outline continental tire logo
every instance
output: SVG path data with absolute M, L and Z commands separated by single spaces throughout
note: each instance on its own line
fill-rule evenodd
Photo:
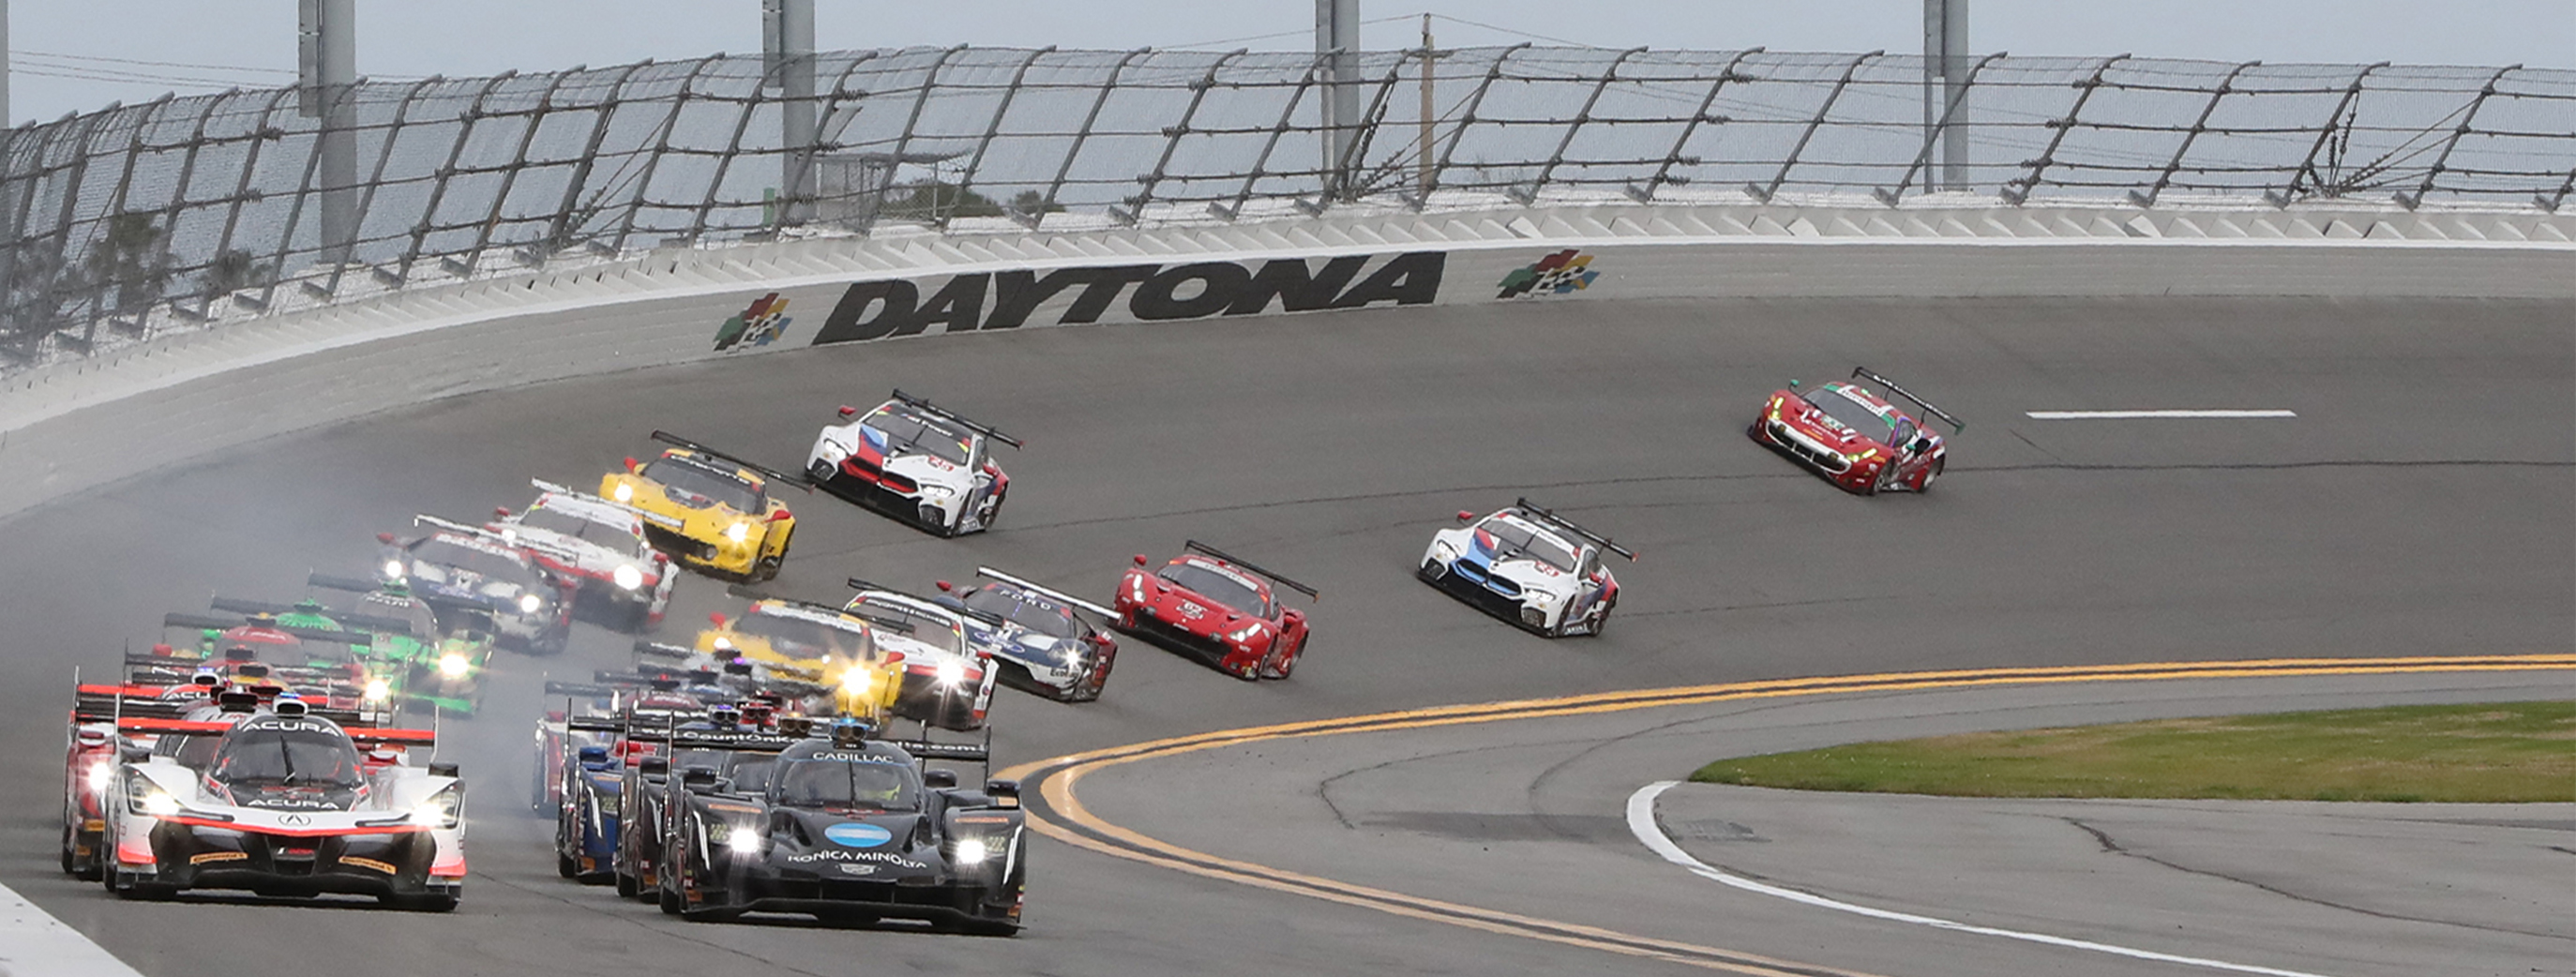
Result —
M 924 299 L 921 284 L 903 279 L 861 282 L 851 285 L 811 343 L 821 345 L 921 334 L 936 326 L 944 333 L 1018 328 L 1027 325 L 1072 325 L 1098 322 L 1124 299 L 1124 311 L 1138 321 L 1160 321 L 1260 314 L 1273 308 L 1293 312 L 1432 303 L 1437 298 L 1447 255 L 1433 250 L 1392 256 L 1352 255 L 1323 260 L 1319 267 L 1302 258 L 1273 259 L 1258 266 L 1224 261 L 1169 265 L 1149 264 L 975 273 L 953 276 Z

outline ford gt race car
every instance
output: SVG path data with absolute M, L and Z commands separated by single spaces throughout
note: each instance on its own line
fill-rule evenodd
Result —
M 809 453 L 808 473 L 813 483 L 839 496 L 911 522 L 935 534 L 952 537 L 991 528 L 1007 493 L 1010 478 L 991 460 L 991 445 L 997 442 L 1020 448 L 1022 441 L 897 390 L 888 401 L 861 417 L 857 408 L 842 405 L 838 413 L 848 423 L 823 428 Z
M 500 642 L 534 654 L 556 654 L 568 645 L 571 623 L 571 586 L 537 564 L 524 547 L 492 530 L 421 514 L 414 523 L 433 529 L 430 534 L 406 540 L 384 532 L 377 537 L 384 545 L 378 569 L 380 583 L 400 583 L 439 614 L 442 630 L 466 630 L 486 619 Z
M 1000 671 L 967 640 L 966 620 L 979 612 L 951 608 L 852 577 L 847 584 L 858 591 L 843 608 L 877 624 L 879 646 L 900 655 L 903 683 L 893 704 L 893 715 L 949 730 L 968 731 L 983 728 Z
M 1925 492 L 1945 468 L 1946 448 L 1941 437 L 1866 387 L 1843 381 L 1825 382 L 1812 392 L 1801 392 L 1799 380 L 1791 380 L 1788 388 L 1773 392 L 1746 433 L 1750 438 L 1803 464 L 1850 492 L 1865 495 L 1891 491 Z M 1964 423 L 1866 368 L 1854 368 L 1852 379 L 1865 379 L 1950 425 L 1954 434 L 1964 431 Z
M 989 657 L 999 668 L 1001 683 L 1066 702 L 1094 701 L 1101 695 L 1114 663 L 1118 646 L 1106 630 L 1075 613 L 1084 610 L 1103 620 L 1115 620 L 1118 612 L 987 567 L 977 569 L 977 574 L 993 582 L 935 599 L 944 606 L 975 613 L 964 615 L 970 646 Z M 937 582 L 943 593 L 954 590 L 948 581 Z
M 1309 636 L 1305 611 L 1286 607 L 1273 596 L 1272 582 L 1318 599 L 1317 591 L 1191 539 L 1182 554 L 1157 571 L 1150 571 L 1147 556 L 1136 554 L 1133 567 L 1122 576 L 1113 601 L 1117 627 L 1162 645 L 1210 660 L 1219 669 L 1244 680 L 1289 677 Z
M 678 761 L 666 779 L 662 849 L 672 854 L 660 893 L 662 909 L 692 920 L 726 920 L 747 912 L 800 913 L 827 919 L 915 918 L 977 934 L 1010 935 L 1019 931 L 1027 867 L 1024 824 L 1015 781 L 989 780 L 982 790 L 961 789 L 952 770 L 920 770 L 921 748 L 865 738 L 866 726 L 854 722 L 836 726 L 830 736 L 793 740 L 781 737 L 696 741 L 684 733 L 674 737 L 676 755 L 687 758 L 692 750 L 760 750 L 774 757 L 756 780 L 726 775 L 717 765 Z M 982 747 L 949 745 L 937 755 L 982 762 Z
M 1637 554 L 1523 497 L 1515 505 L 1479 519 L 1470 511 L 1456 514 L 1463 526 L 1437 531 L 1417 570 L 1417 577 L 1467 604 L 1545 637 L 1601 634 L 1619 595 L 1619 584 L 1603 563 L 1604 551 L 1634 560 Z
M 456 906 L 466 871 L 462 824 L 463 787 L 453 764 L 410 765 L 406 749 L 434 745 L 429 731 L 349 728 L 286 696 L 264 710 L 246 693 L 228 693 L 217 697 L 229 714 L 212 721 L 127 719 L 119 727 L 163 737 L 213 737 L 215 744 L 199 770 L 160 752 L 119 766 L 106 796 L 105 887 L 126 898 L 160 898 L 187 889 L 242 889 L 266 896 L 310 896 L 331 893 L 372 895 L 390 906 L 446 911 Z
M 688 565 L 721 577 L 744 580 L 764 580 L 775 576 L 787 555 L 796 520 L 786 506 L 768 494 L 777 485 L 805 486 L 801 479 L 736 458 L 657 429 L 652 438 L 675 446 L 647 464 L 627 457 L 624 470 L 604 475 L 599 494 L 621 505 L 630 506 L 646 521 L 645 534 L 654 547 Z
M 576 584 L 576 611 L 586 610 L 607 626 L 630 633 L 646 630 L 662 621 L 677 578 L 666 556 L 648 544 L 643 517 L 633 508 L 540 480 L 531 481 L 542 494 L 522 512 L 496 511 L 499 521 L 488 527 L 525 548 L 547 570 Z

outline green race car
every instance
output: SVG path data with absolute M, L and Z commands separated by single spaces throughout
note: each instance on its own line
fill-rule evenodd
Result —
M 314 588 L 351 594 L 352 614 L 361 614 L 372 620 L 395 619 L 407 624 L 400 632 L 380 631 L 377 643 L 366 652 L 399 676 L 395 701 L 407 708 L 434 709 L 444 714 L 469 717 L 477 713 L 483 696 L 483 681 L 494 651 L 496 630 L 488 616 L 460 608 L 434 609 L 399 582 L 385 582 L 315 573 L 307 579 Z

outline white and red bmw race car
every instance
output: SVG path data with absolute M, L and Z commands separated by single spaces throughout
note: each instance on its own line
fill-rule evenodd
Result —
M 642 632 L 662 622 L 678 575 L 672 572 L 669 557 L 653 548 L 646 538 L 644 518 L 633 508 L 549 482 L 531 479 L 541 495 L 518 514 L 501 508 L 489 528 L 524 548 L 541 565 L 575 586 L 576 608 L 619 630 Z
M 991 529 L 1009 488 L 1009 478 L 990 458 L 994 441 L 1020 448 L 1022 441 L 896 389 L 888 401 L 863 415 L 855 407 L 841 406 L 838 413 L 847 423 L 822 429 L 809 454 L 808 475 L 815 485 L 853 502 L 874 508 L 942 536 L 954 536 Z

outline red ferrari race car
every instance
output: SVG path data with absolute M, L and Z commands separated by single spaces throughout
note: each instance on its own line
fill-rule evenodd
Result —
M 1117 628 L 1175 650 L 1207 658 L 1221 670 L 1245 680 L 1289 677 L 1309 637 L 1305 612 L 1280 605 L 1270 589 L 1273 583 L 1317 599 L 1316 590 L 1192 540 L 1186 543 L 1186 552 L 1157 571 L 1149 571 L 1149 558 L 1139 553 L 1119 584 L 1113 600 Z
M 1886 491 L 1925 492 L 1945 468 L 1946 449 L 1942 438 L 1870 389 L 1847 381 L 1826 382 L 1811 392 L 1801 392 L 1799 381 L 1792 379 L 1788 388 L 1772 392 L 1747 433 L 1750 438 L 1807 466 L 1849 492 L 1866 495 Z M 1852 379 L 1864 379 L 1911 403 L 1951 426 L 1954 434 L 1964 431 L 1964 423 L 1863 366 L 1853 370 Z

